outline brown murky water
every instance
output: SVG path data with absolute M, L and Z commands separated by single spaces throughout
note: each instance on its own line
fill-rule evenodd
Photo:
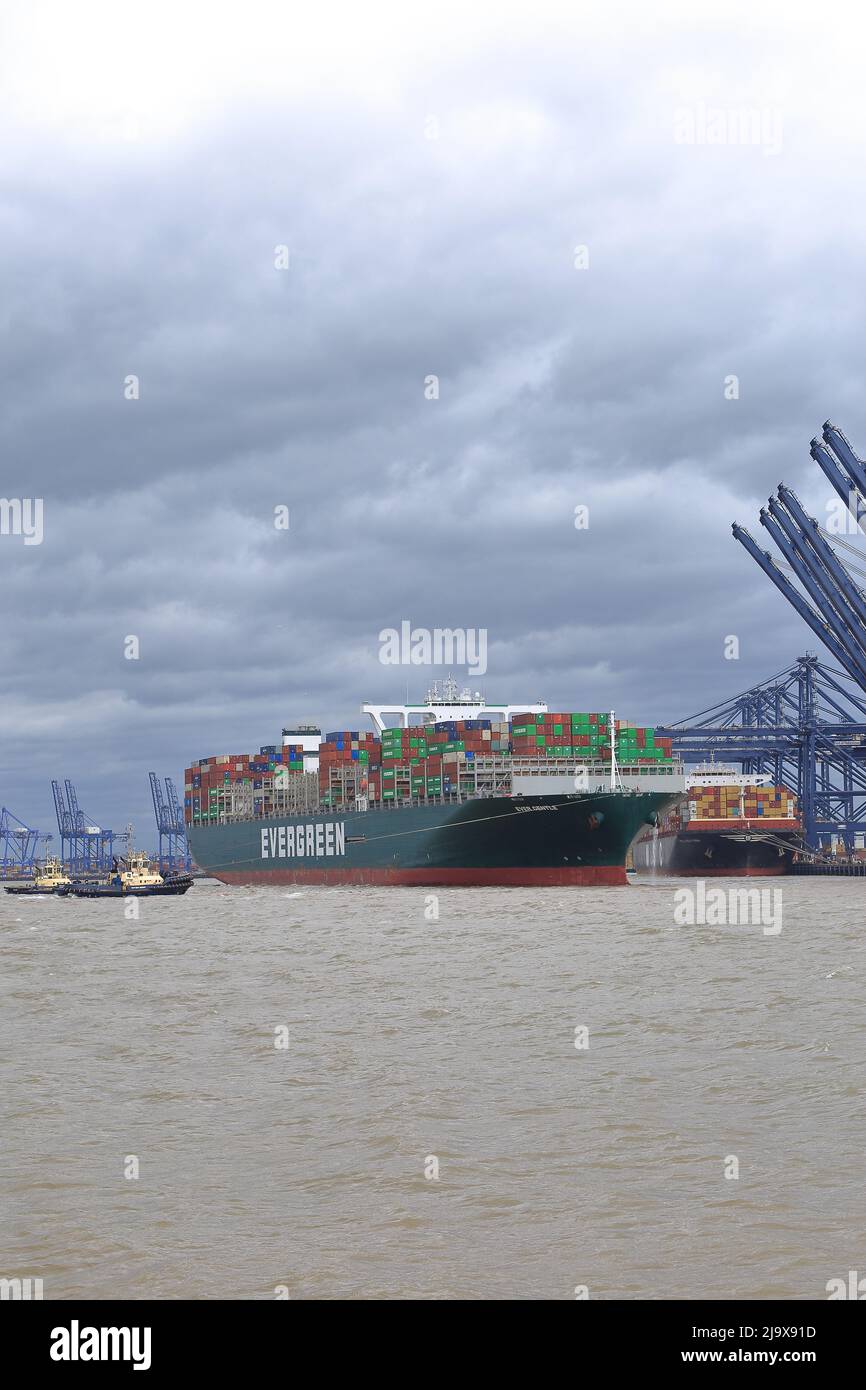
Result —
M 424 891 L 363 889 L 246 890 L 199 882 L 184 899 L 142 902 L 139 922 L 125 921 L 122 904 L 0 898 L 2 1041 L 2 1276 L 42 1276 L 45 1297 L 272 1298 L 281 1284 L 296 1298 L 569 1298 L 584 1284 L 593 1298 L 824 1298 L 828 1279 L 866 1268 L 863 1085 L 866 1044 L 864 973 L 866 882 L 800 878 L 762 882 L 783 891 L 783 930 L 769 937 L 757 926 L 677 926 L 673 894 L 688 882 L 658 879 L 609 890 L 442 890 L 436 921 Z M 575 1048 L 575 1028 L 589 1029 L 589 1047 Z M 738 1159 L 739 1178 L 725 1179 L 730 1157 Z M 288 1048 L 274 1047 L 280 1027 L 288 1028 Z M 140 1177 L 123 1175 L 134 1154 Z

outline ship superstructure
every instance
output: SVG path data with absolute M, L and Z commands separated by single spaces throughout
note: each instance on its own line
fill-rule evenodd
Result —
M 481 693 L 465 686 L 460 688 L 453 677 L 449 676 L 441 684 L 437 681 L 429 688 L 424 702 L 420 704 L 390 704 L 364 703 L 361 711 L 371 719 L 374 729 L 380 733 L 387 728 L 423 727 L 442 722 L 488 719 L 492 722 L 507 723 L 517 714 L 528 712 L 545 715 L 548 706 L 543 702 L 532 704 L 502 704 L 488 701 Z

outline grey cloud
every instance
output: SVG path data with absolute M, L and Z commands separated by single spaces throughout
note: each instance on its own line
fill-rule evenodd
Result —
M 30 165 L 18 168 L 3 209 L 3 493 L 45 496 L 47 537 L 40 548 L 0 539 L 3 616 L 1 801 L 43 824 L 50 819 L 49 776 L 74 775 L 90 814 L 149 828 L 146 770 L 178 773 L 189 758 L 268 743 L 292 716 L 318 716 L 326 727 L 359 725 L 361 699 L 422 694 L 429 674 L 378 664 L 378 631 L 405 618 L 429 626 L 486 626 L 491 638 L 486 690 L 497 698 L 546 698 L 552 706 L 611 707 L 650 723 L 681 716 L 782 667 L 815 642 L 729 535 L 733 518 L 755 529 L 757 508 L 781 477 L 804 490 L 812 480 L 807 442 L 829 413 L 866 449 L 866 420 L 856 368 L 865 323 L 856 294 L 863 252 L 838 220 L 789 216 L 816 155 L 792 137 L 775 163 L 754 150 L 677 149 L 670 135 L 676 97 L 667 68 L 602 47 L 594 64 L 553 33 L 535 38 L 528 64 L 502 35 L 438 68 L 392 107 L 333 94 L 305 107 L 270 99 L 230 110 L 175 146 L 65 156 L 33 135 Z M 741 400 L 725 402 L 721 383 L 730 371 L 741 376 Z M 123 660 L 124 634 L 141 636 L 141 661 Z M 291 506 L 291 531 L 273 531 L 275 504 Z M 291 271 L 273 269 L 274 245 L 290 245 Z M 126 374 L 141 376 L 141 400 L 122 399 Z M 722 659 L 726 634 L 740 636 L 741 661 Z M 590 245 L 590 270 L 572 268 L 574 245 Z M 591 506 L 590 530 L 573 529 L 575 504 Z M 423 379 L 440 376 L 440 400 L 424 401 Z M 440 140 L 423 139 L 429 111 L 440 115 Z

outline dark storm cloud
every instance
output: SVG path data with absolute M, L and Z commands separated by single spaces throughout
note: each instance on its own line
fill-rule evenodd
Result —
M 378 631 L 401 623 L 489 630 L 489 671 L 479 683 L 496 699 L 546 698 L 553 707 L 609 708 L 649 723 L 682 716 L 779 669 L 815 642 L 729 535 L 735 517 L 757 532 L 756 510 L 782 476 L 824 505 L 807 442 L 830 413 L 866 448 L 866 420 L 857 367 L 865 311 L 847 288 L 860 277 L 862 256 L 854 231 L 803 203 L 802 178 L 820 167 L 795 118 L 783 151 L 678 147 L 671 136 L 678 91 L 667 65 L 599 43 L 590 61 L 583 36 L 555 27 L 524 56 L 506 34 L 429 67 L 395 102 L 333 91 L 300 100 L 246 97 L 172 142 L 67 148 L 33 131 L 28 158 L 18 157 L 3 203 L 3 494 L 45 497 L 45 543 L 0 539 L 0 580 L 4 596 L 0 800 L 45 822 L 51 774 L 75 775 L 91 815 L 147 821 L 146 770 L 178 773 L 189 757 L 256 747 L 294 717 L 318 716 L 326 727 L 359 725 L 361 699 L 420 697 L 432 674 L 378 663 Z M 741 661 L 722 659 L 727 634 L 740 637 Z M 696 60 L 700 40 L 683 33 L 681 61 Z M 291 507 L 290 531 L 273 529 L 276 505 Z M 125 635 L 140 637 L 141 660 L 124 660 Z M 290 246 L 290 271 L 274 269 L 274 247 Z M 123 399 L 128 374 L 141 378 L 140 400 Z M 574 530 L 576 505 L 590 506 L 590 529 Z M 728 374 L 740 376 L 740 400 L 723 399 Z M 589 246 L 589 269 L 573 268 L 576 245 Z M 423 398 L 428 375 L 440 377 L 440 399 Z M 743 57 L 723 35 L 721 65 Z M 437 113 L 438 139 L 424 138 L 429 112 Z

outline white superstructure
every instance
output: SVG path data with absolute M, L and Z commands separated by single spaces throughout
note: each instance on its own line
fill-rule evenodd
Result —
M 768 785 L 772 783 L 772 777 L 767 774 L 744 774 L 732 765 L 708 762 L 701 764 L 685 765 L 686 784 L 690 788 L 710 786 L 727 786 L 748 787 Z
M 409 727 L 431 725 L 439 721 L 482 718 L 505 722 L 518 713 L 545 714 L 548 708 L 545 702 L 510 704 L 488 703 L 481 693 L 466 687 L 460 689 L 452 676 L 440 683 L 434 682 L 422 704 L 388 704 L 364 703 L 361 711 L 369 716 L 377 733 L 388 727 Z

